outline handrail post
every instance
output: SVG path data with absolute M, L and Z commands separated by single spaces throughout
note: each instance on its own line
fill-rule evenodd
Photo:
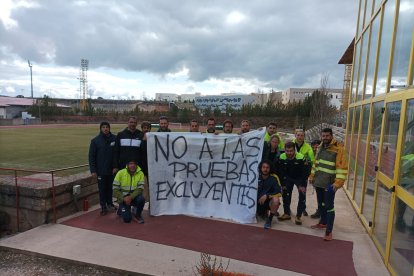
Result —
M 57 221 L 56 213 L 56 209 L 55 192 L 54 177 L 54 173 L 52 170 L 51 174 L 52 180 L 52 205 L 53 211 L 54 223 L 58 222 Z
M 17 172 L 18 171 L 14 170 L 15 187 L 16 195 L 16 215 L 17 231 L 20 232 L 20 228 L 19 226 L 20 222 L 19 213 L 20 204 L 19 199 L 19 190 L 17 178 Z

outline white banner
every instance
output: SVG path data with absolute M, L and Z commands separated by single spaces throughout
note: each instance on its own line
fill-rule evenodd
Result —
M 261 159 L 263 147 L 265 128 L 240 135 L 230 134 L 209 134 L 172 132 L 166 133 L 147 133 L 147 145 L 151 210 L 152 216 L 182 214 L 204 217 L 211 217 L 229 219 L 243 223 L 255 223 L 258 175 L 258 165 Z

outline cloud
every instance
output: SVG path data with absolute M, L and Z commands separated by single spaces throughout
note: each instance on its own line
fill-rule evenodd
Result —
M 70 78 L 75 80 L 81 57 L 90 60 L 90 71 L 129 72 L 155 80 L 161 80 L 159 90 L 165 89 L 164 83 L 178 73 L 183 91 L 201 91 L 211 87 L 211 80 L 218 80 L 217 85 L 228 80 L 240 80 L 250 88 L 256 85 L 283 89 L 317 83 L 316 78 L 329 71 L 331 84 L 336 87 L 342 87 L 343 68 L 336 63 L 354 36 L 357 4 L 341 0 L 289 1 L 264 0 L 251 2 L 229 1 L 182 1 L 178 4 L 174 1 L 80 1 L 47 0 L 38 2 L 8 1 L 0 13 L 0 83 L 13 83 L 27 75 L 27 69 L 17 68 L 12 73 L 8 72 L 16 60 L 22 63 L 29 59 L 38 67 L 53 68 L 58 72 L 71 67 Z M 101 78 L 93 85 L 104 94 L 112 94 L 114 89 L 107 80 Z M 137 85 L 132 90 L 149 91 L 147 87 L 140 87 L 138 82 L 131 82 L 126 78 L 127 85 Z M 151 93 L 159 92 L 155 83 L 151 87 Z M 45 85 L 48 78 L 42 75 Z M 217 86 L 218 91 L 227 86 Z

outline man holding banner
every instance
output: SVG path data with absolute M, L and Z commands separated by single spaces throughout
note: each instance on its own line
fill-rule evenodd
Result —
M 265 160 L 260 163 L 260 173 L 258 185 L 257 208 L 257 214 L 261 217 L 265 217 L 266 221 L 263 228 L 267 229 L 271 228 L 272 220 L 274 216 L 275 216 L 280 205 L 281 189 L 279 178 L 275 175 L 270 174 L 272 165 L 270 161 Z M 270 215 L 268 213 L 270 209 Z

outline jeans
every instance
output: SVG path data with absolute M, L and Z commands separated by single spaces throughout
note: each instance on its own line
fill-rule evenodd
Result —
M 119 204 L 119 208 L 118 211 L 124 222 L 128 223 L 131 222 L 132 218 L 131 206 L 137 207 L 136 208 L 136 212 L 135 216 L 140 218 L 143 208 L 144 208 L 145 200 L 143 196 L 144 195 L 138 195 L 132 200 L 131 205 L 128 205 L 123 202 Z
M 320 215 L 321 215 L 319 223 L 322 224 L 327 224 L 326 233 L 332 233 L 335 217 L 334 202 L 335 196 L 335 192 L 331 190 L 325 188 L 315 187 L 317 195 L 318 204 L 318 208 L 320 211 Z

